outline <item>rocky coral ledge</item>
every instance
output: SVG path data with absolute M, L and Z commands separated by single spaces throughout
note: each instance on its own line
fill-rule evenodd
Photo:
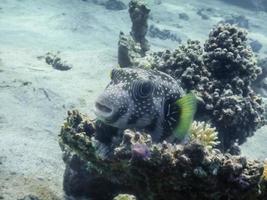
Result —
M 60 139 L 60 145 L 64 153 L 64 160 L 66 164 L 66 170 L 64 180 L 64 188 L 67 195 L 92 197 L 94 199 L 114 199 L 162 200 L 166 199 L 170 200 L 185 199 L 267 199 L 266 188 L 267 184 L 266 177 L 264 179 L 264 166 L 263 162 L 247 160 L 244 156 L 233 156 L 229 154 L 222 154 L 219 150 L 207 148 L 196 142 L 190 142 L 184 145 L 172 144 L 164 142 L 157 144 L 152 143 L 149 135 L 129 130 L 125 130 L 122 134 L 114 135 L 111 146 L 107 146 L 96 140 L 99 128 L 94 121 L 76 111 L 68 112 L 68 117 L 61 130 Z M 130 195 L 121 195 L 114 197 L 121 193 L 132 194 Z

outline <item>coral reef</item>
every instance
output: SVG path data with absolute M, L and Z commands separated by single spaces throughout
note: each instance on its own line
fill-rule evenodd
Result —
M 194 141 L 195 140 L 199 142 L 208 149 L 211 149 L 220 143 L 218 140 L 218 133 L 216 130 L 216 128 L 212 128 L 209 123 L 201 122 L 194 121 L 192 124 L 191 128 L 189 131 L 190 139 Z
M 130 67 L 135 65 L 135 61 L 134 60 L 138 58 L 143 57 L 145 54 L 149 49 L 149 45 L 147 39 L 145 38 L 148 28 L 148 23 L 147 23 L 150 10 L 144 2 L 140 0 L 131 0 L 129 4 L 129 13 L 132 23 L 132 28 L 130 34 L 131 35 L 127 35 L 122 32 L 120 33 L 118 45 L 118 62 L 121 68 L 122 67 Z
M 263 164 L 257 161 L 248 160 L 244 157 L 227 154 L 223 155 L 219 150 L 213 149 L 208 150 L 201 144 L 194 142 L 190 142 L 184 145 L 165 143 L 153 144 L 149 135 L 129 130 L 126 130 L 121 134 L 114 136 L 113 146 L 106 146 L 94 138 L 98 130 L 91 127 L 96 127 L 93 121 L 76 111 L 69 113 L 66 121 L 62 127 L 60 135 L 60 145 L 64 153 L 64 160 L 71 175 L 65 173 L 64 188 L 69 188 L 74 186 L 73 190 L 66 192 L 70 195 L 81 195 L 98 199 L 111 199 L 119 193 L 134 194 L 138 200 L 161 199 L 167 199 L 171 200 L 184 199 L 260 199 L 261 195 L 265 195 L 266 191 L 260 189 L 266 187 L 266 181 L 261 178 L 263 174 Z M 106 156 L 102 156 L 105 151 Z
M 261 161 L 249 160 L 239 155 L 240 151 L 237 145 L 243 143 L 247 137 L 253 135 L 255 130 L 265 124 L 263 104 L 261 98 L 257 96 L 251 88 L 252 82 L 256 80 L 261 71 L 257 64 L 251 48 L 247 45 L 247 34 L 244 30 L 229 24 L 220 24 L 213 29 L 203 47 L 201 46 L 199 41 L 188 41 L 186 45 L 181 45 L 173 51 L 169 50 L 147 54 L 148 46 L 145 36 L 147 32 L 147 21 L 149 10 L 142 1 L 132 0 L 129 4 L 129 12 L 133 24 L 130 36 L 120 32 L 118 55 L 118 60 L 120 67 L 137 67 L 158 70 L 166 73 L 178 80 L 186 91 L 194 90 L 198 97 L 199 101 L 196 119 L 201 122 L 194 122 L 189 132 L 191 137 L 182 144 L 170 143 L 163 141 L 159 143 L 153 143 L 150 134 L 133 130 L 118 130 L 107 125 L 100 121 L 93 120 L 77 111 L 68 112 L 68 116 L 59 136 L 59 143 L 63 153 L 63 159 L 66 165 L 63 184 L 66 195 L 77 197 L 87 197 L 94 199 L 110 200 L 133 199 L 143 200 L 212 199 L 238 199 L 242 200 L 255 199 L 266 199 L 267 193 L 266 167 Z M 208 9 L 199 11 L 199 15 L 205 18 L 203 12 L 212 12 Z M 221 150 L 228 153 L 223 154 Z
M 172 53 L 169 49 L 163 52 L 157 52 L 153 53 L 148 58 L 151 68 L 159 70 L 171 75 L 173 77 L 182 81 L 183 87 L 189 90 L 193 89 L 198 86 L 200 81 L 205 81 L 210 75 L 209 71 L 206 68 L 202 59 L 203 50 L 200 45 L 200 41 L 194 41 L 188 40 L 186 45 L 181 45 L 176 49 Z
M 250 48 L 247 43 L 247 34 L 244 30 L 229 24 L 218 24 L 211 32 L 208 39 L 205 43 L 203 49 L 198 41 L 193 41 L 189 40 L 186 45 L 182 45 L 173 51 L 155 52 L 144 58 L 150 63 L 145 66 L 139 65 L 141 67 L 148 67 L 159 70 L 169 74 L 182 82 L 183 89 L 191 90 L 195 90 L 199 97 L 199 103 L 197 117 L 198 120 L 205 121 L 209 120 L 213 126 L 215 126 L 219 133 L 219 138 L 221 142 L 221 149 L 227 150 L 231 148 L 235 143 L 242 144 L 248 136 L 252 136 L 256 129 L 265 124 L 264 113 L 264 108 L 262 100 L 251 88 L 251 84 L 261 72 L 261 68 L 257 64 L 256 60 Z
M 221 80 L 223 79 L 229 83 L 231 79 L 235 79 L 235 81 L 240 82 L 239 85 L 243 85 L 247 86 L 252 81 L 256 79 L 256 78 L 261 72 L 260 68 L 256 64 L 256 60 L 252 52 L 247 43 L 247 31 L 243 30 L 229 24 L 218 24 L 210 33 L 209 38 L 204 45 L 204 49 L 206 53 L 204 56 L 204 61 L 206 65 L 210 70 L 215 78 Z M 238 86 L 238 82 L 234 84 Z M 241 83 L 242 80 L 245 83 Z
M 256 80 L 257 76 L 261 73 L 261 69 L 256 65 L 256 61 L 251 50 L 247 44 L 247 33 L 243 30 L 228 24 L 220 24 L 212 30 L 209 38 L 206 42 L 205 45 L 203 58 L 205 65 L 212 75 L 212 83 L 202 95 L 203 99 L 212 111 L 213 120 L 220 133 L 229 133 L 222 136 L 228 139 L 223 139 L 224 145 L 228 146 L 227 142 L 237 140 L 240 144 L 244 142 L 248 136 L 251 136 L 255 131 L 258 128 L 265 123 L 263 105 L 261 98 L 254 93 L 250 87 L 252 81 Z M 212 103 L 207 103 L 210 99 Z
M 205 121 L 209 120 L 219 133 L 220 147 L 223 150 L 228 150 L 235 146 L 236 143 L 241 144 L 245 142 L 247 137 L 252 136 L 256 130 L 265 124 L 264 112 L 264 108 L 262 100 L 251 88 L 252 84 L 261 73 L 261 69 L 257 64 L 256 59 L 251 49 L 248 44 L 247 33 L 244 29 L 239 28 L 234 25 L 220 23 L 210 31 L 208 40 L 204 43 L 204 48 L 201 46 L 199 41 L 188 40 L 186 45 L 181 45 L 173 51 L 167 50 L 143 55 L 139 45 L 133 39 L 129 40 L 122 35 L 119 43 L 124 44 L 119 46 L 119 63 L 121 67 L 136 67 L 157 69 L 170 75 L 181 82 L 184 89 L 188 90 L 195 90 L 199 98 L 199 103 L 197 117 L 198 120 Z

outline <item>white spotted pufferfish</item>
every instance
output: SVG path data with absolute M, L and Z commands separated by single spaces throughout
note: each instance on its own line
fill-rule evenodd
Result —
M 123 130 L 128 128 L 138 130 L 142 130 L 150 134 L 154 142 L 157 142 L 163 139 L 176 137 L 180 141 L 186 138 L 187 132 L 191 125 L 196 109 L 196 98 L 193 93 L 185 94 L 178 81 L 165 73 L 155 70 L 148 70 L 133 68 L 114 68 L 111 73 L 111 81 L 107 86 L 104 91 L 97 99 L 95 103 L 95 113 L 98 119 L 99 119 L 106 124 Z

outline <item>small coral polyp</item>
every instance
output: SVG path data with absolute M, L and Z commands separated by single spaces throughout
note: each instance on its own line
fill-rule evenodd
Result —
M 191 128 L 189 131 L 190 138 L 194 141 L 194 140 L 199 142 L 208 149 L 212 150 L 211 149 L 216 146 L 220 143 L 218 139 L 218 131 L 217 133 L 216 128 L 213 127 L 212 128 L 210 124 L 203 122 L 194 121 L 192 124 Z

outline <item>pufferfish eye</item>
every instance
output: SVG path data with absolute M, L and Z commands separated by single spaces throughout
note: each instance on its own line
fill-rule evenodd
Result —
M 143 99 L 147 98 L 152 94 L 154 87 L 153 83 L 150 81 L 135 81 L 133 85 L 133 96 L 138 99 Z

